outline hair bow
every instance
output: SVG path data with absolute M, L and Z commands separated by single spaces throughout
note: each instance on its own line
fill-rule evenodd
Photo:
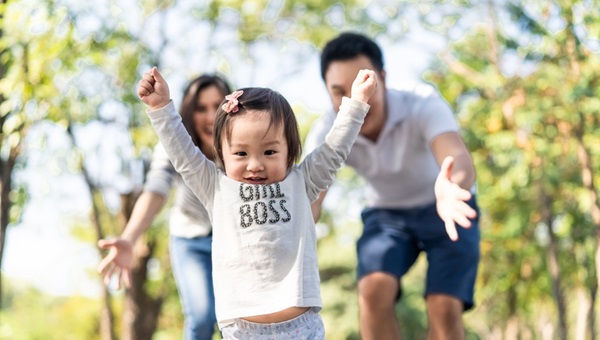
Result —
M 238 90 L 226 96 L 225 99 L 228 101 L 222 105 L 222 108 L 225 112 L 230 113 L 235 113 L 239 111 L 238 103 L 239 105 L 238 98 L 243 94 L 243 90 Z

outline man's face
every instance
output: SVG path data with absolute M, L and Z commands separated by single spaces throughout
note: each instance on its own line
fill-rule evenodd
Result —
M 343 96 L 351 97 L 351 90 L 352 84 L 360 69 L 368 69 L 375 70 L 374 66 L 366 56 L 360 55 L 352 59 L 334 61 L 330 63 L 325 74 L 325 82 L 335 110 L 338 111 L 342 101 Z M 385 123 L 387 114 L 385 104 L 385 73 L 376 71 L 379 83 L 375 92 L 367 103 L 371 106 L 359 133 L 372 141 L 376 141 Z

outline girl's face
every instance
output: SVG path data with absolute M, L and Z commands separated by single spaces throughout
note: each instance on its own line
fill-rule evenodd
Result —
M 213 148 L 213 126 L 216 112 L 224 96 L 220 91 L 216 85 L 212 85 L 200 91 L 196 108 L 193 117 L 194 127 L 199 136 L 202 147 L 202 152 L 208 157 L 212 158 L 214 153 Z
M 231 138 L 229 142 L 224 134 L 222 142 L 223 159 L 226 175 L 230 178 L 240 182 L 251 184 L 270 184 L 283 181 L 286 177 L 288 168 L 287 164 L 288 148 L 283 127 L 270 126 L 270 118 L 268 113 L 263 111 L 249 111 L 231 121 Z

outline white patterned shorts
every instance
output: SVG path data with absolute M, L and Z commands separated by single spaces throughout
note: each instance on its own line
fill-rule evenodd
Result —
M 278 323 L 262 324 L 264 323 L 254 323 L 240 319 L 236 319 L 233 324 L 226 326 L 221 329 L 222 335 L 224 340 L 289 340 L 293 339 L 310 340 L 321 340 L 325 339 L 324 325 L 317 308 L 312 307 L 304 313 L 290 320 Z

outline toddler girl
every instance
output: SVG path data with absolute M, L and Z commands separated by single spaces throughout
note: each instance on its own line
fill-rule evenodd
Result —
M 175 168 L 208 210 L 213 226 L 213 275 L 216 311 L 219 327 L 225 339 L 301 339 L 324 339 L 323 323 L 318 313 L 322 306 L 319 287 L 315 229 L 310 205 L 331 183 L 354 143 L 369 107 L 367 102 L 377 86 L 376 74 L 370 70 L 360 70 L 352 86 L 351 98 L 344 98 L 335 122 L 324 143 L 307 156 L 301 164 L 294 164 L 301 153 L 301 142 L 294 113 L 286 99 L 275 91 L 265 88 L 245 88 L 228 95 L 217 112 L 214 125 L 214 144 L 216 151 L 216 164 L 206 158 L 194 144 L 185 130 L 170 98 L 168 84 L 154 67 L 149 73 L 144 74 L 138 88 L 138 97 L 149 106 L 148 116 Z

